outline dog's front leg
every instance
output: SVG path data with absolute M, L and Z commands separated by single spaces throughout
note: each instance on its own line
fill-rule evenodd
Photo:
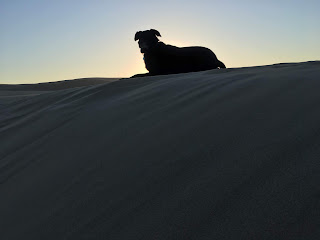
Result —
M 134 75 L 131 77 L 130 78 L 144 77 L 149 76 L 153 76 L 149 73 L 144 73 L 146 74 L 138 74 Z

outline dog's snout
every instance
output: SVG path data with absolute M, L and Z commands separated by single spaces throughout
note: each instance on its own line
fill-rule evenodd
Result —
M 148 48 L 148 44 L 147 43 L 143 41 L 139 41 L 139 47 L 142 48 Z
M 138 45 L 139 43 L 139 47 L 141 51 L 141 53 L 145 53 L 146 51 L 146 49 L 147 51 L 149 47 L 147 43 L 148 42 L 143 41 L 139 41 Z

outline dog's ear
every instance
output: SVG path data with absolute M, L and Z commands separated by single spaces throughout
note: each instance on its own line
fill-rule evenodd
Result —
M 137 31 L 139 32 L 136 32 L 134 40 L 137 41 L 140 37 L 141 31 Z
M 158 33 L 160 32 L 154 29 L 150 29 L 150 32 L 154 33 L 155 35 L 161 37 L 160 33 Z

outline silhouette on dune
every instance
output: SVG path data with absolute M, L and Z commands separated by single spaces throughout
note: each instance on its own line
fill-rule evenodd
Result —
M 145 74 L 137 74 L 132 77 L 137 77 L 159 75 L 182 73 L 202 71 L 207 70 L 221 68 L 226 68 L 222 62 L 218 60 L 215 54 L 210 49 L 203 47 L 178 47 L 164 44 L 164 43 L 159 41 L 158 36 L 161 37 L 160 33 L 154 29 L 151 30 L 139 31 L 135 34 L 135 41 L 138 41 L 140 50 L 144 55 L 145 66 L 149 73 Z

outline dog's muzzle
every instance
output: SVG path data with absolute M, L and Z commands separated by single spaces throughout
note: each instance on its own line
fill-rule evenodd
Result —
M 140 42 L 139 40 L 139 46 L 141 53 L 145 53 L 149 48 L 149 47 L 146 42 Z

